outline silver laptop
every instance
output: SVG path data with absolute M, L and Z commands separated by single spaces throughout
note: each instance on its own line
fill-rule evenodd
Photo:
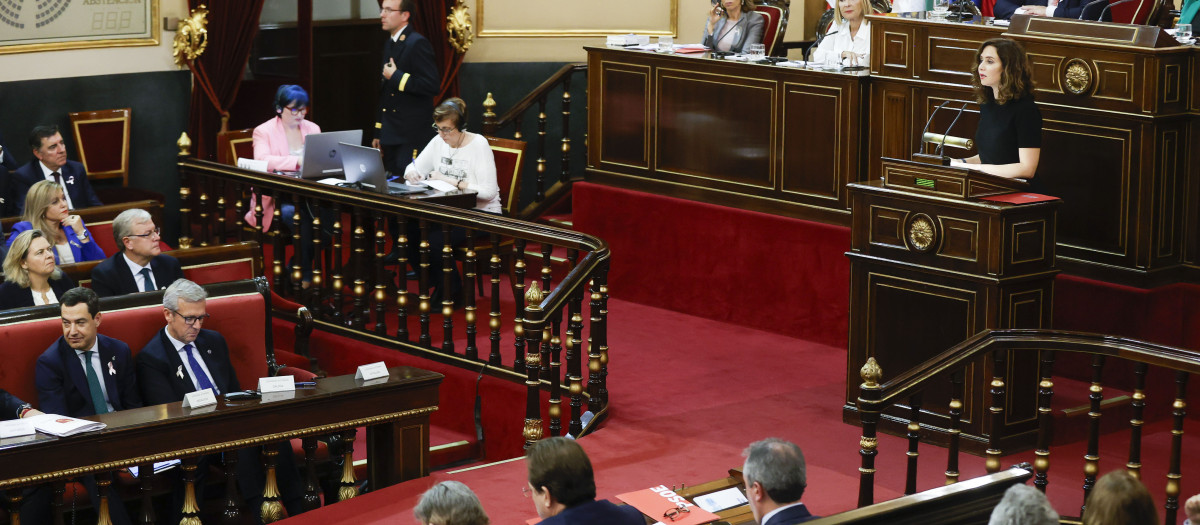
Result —
M 362 136 L 362 129 L 329 132 L 306 135 L 302 168 L 300 176 L 307 179 L 317 179 L 331 177 L 341 177 L 343 170 L 342 160 L 339 150 L 339 143 L 361 144 Z
M 383 166 L 381 154 L 379 150 L 347 143 L 339 143 L 339 147 L 344 174 L 347 182 L 362 184 L 367 191 L 396 195 L 400 195 L 425 192 L 427 188 L 416 187 L 398 183 L 388 182 L 386 173 Z

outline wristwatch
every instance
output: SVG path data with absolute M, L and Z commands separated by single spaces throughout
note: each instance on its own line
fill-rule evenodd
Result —
M 18 419 L 23 418 L 27 413 L 33 409 L 32 405 L 30 403 L 26 403 L 20 406 L 17 411 L 17 415 Z

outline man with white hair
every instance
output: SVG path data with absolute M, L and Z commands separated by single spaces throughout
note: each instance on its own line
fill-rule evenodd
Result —
M 174 257 L 161 253 L 159 230 L 148 211 L 140 209 L 130 209 L 119 214 L 112 223 L 113 236 L 119 251 L 97 265 L 91 273 L 93 290 L 101 297 L 116 296 L 161 289 L 184 277 L 180 263 Z
M 1035 488 L 1022 484 L 1011 486 L 1006 492 L 1002 499 L 993 510 L 987 525 L 1057 525 L 1059 521 L 1059 516 L 1051 506 L 1045 495 Z
M 743 474 L 747 498 L 756 522 L 761 525 L 790 525 L 816 519 L 801 501 L 806 485 L 806 467 L 803 454 L 799 447 L 793 443 L 777 438 L 768 438 L 751 444 L 744 452 L 746 458 L 743 468 Z

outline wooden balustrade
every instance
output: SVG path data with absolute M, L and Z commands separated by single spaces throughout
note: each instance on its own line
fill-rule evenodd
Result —
M 1050 446 L 1053 429 L 1051 402 L 1056 390 L 1051 371 L 1056 356 L 1066 352 L 1091 355 L 1091 379 L 1088 389 L 1088 422 L 1086 450 L 1080 471 L 1082 482 L 1081 504 L 1085 502 L 1099 475 L 1100 441 L 1113 435 L 1101 431 L 1104 403 L 1104 375 L 1106 366 L 1129 363 L 1133 389 L 1129 430 L 1129 448 L 1126 470 L 1138 477 L 1142 471 L 1142 430 L 1147 404 L 1146 379 L 1151 366 L 1173 371 L 1175 379 L 1174 398 L 1169 400 L 1172 420 L 1171 449 L 1168 459 L 1164 509 L 1167 523 L 1175 523 L 1179 506 L 1183 437 L 1187 403 L 1187 385 L 1190 375 L 1200 373 L 1200 352 L 1105 335 L 1047 330 L 1014 329 L 983 331 L 889 381 L 882 383 L 883 371 L 873 357 L 861 369 L 862 382 L 857 403 L 862 425 L 859 507 L 872 504 L 876 462 L 878 425 L 884 409 L 904 399 L 909 404 L 906 494 L 915 493 L 921 431 L 932 429 L 920 421 L 921 393 L 937 381 L 950 380 L 949 429 L 935 429 L 950 435 L 946 479 L 948 485 L 959 480 L 959 437 L 963 402 L 963 378 L 972 364 L 989 355 L 998 363 L 1006 362 L 1010 353 L 1040 353 L 1037 414 L 1038 430 L 1032 465 L 1035 486 L 1044 492 L 1050 482 Z M 1010 379 L 1007 367 L 997 366 L 991 382 L 989 414 L 992 426 L 1002 424 L 1004 415 L 1003 402 Z M 990 440 L 985 455 L 985 467 L 989 473 L 998 472 L 1004 451 Z
M 222 228 L 191 223 L 193 217 L 221 218 L 219 211 L 202 209 L 223 201 L 238 202 L 230 237 L 258 239 L 263 244 L 276 294 L 307 306 L 313 314 L 315 328 L 393 348 L 526 385 L 529 408 L 521 431 L 528 442 L 565 431 L 575 435 L 588 431 L 581 422 L 583 402 L 595 417 L 604 418 L 607 405 L 607 289 L 608 247 L 603 241 L 589 235 L 469 210 L 323 185 L 310 181 L 245 170 L 182 156 L 179 161 L 182 207 L 195 211 L 181 216 L 183 237 L 194 236 L 197 243 L 219 243 L 229 240 L 214 236 Z M 428 291 L 435 280 L 448 292 L 460 258 L 465 278 L 460 303 L 448 293 L 435 305 Z M 264 194 L 275 199 L 275 215 L 268 230 L 241 224 L 250 203 L 257 223 L 262 225 Z M 437 231 L 447 240 L 456 229 L 466 230 L 466 248 L 448 245 L 440 251 L 430 244 L 430 234 Z M 312 228 L 312 268 L 302 267 L 299 228 Z M 417 243 L 416 284 L 405 275 L 411 243 Z M 482 352 L 477 345 L 481 317 L 486 318 L 488 348 Z M 568 324 L 565 368 L 558 363 L 564 319 Z M 490 282 L 489 302 L 476 292 L 476 279 L 481 275 Z M 568 392 L 572 409 L 564 425 L 560 404 L 562 392 Z M 591 299 L 585 347 L 582 304 L 585 294 Z M 475 241 L 490 241 L 490 256 L 480 262 Z M 399 255 L 401 265 L 388 268 L 384 261 L 392 246 Z M 291 216 L 294 232 L 281 218 L 284 203 L 295 206 Z M 511 363 L 502 363 L 501 347 L 508 340 L 514 353 Z M 504 312 L 503 293 L 510 293 L 517 306 L 515 313 Z M 568 263 L 555 268 L 553 251 L 566 250 Z M 459 206 L 474 204 L 474 194 L 453 196 Z M 526 246 L 538 244 L 541 256 L 526 259 Z M 295 256 L 290 265 L 285 257 L 287 243 L 293 243 Z M 431 262 L 441 259 L 442 274 L 433 275 Z M 538 393 L 543 389 L 551 393 L 551 402 L 542 403 Z M 512 252 L 504 253 L 502 246 L 511 238 Z M 415 318 L 417 334 L 411 333 L 410 320 Z M 507 274 L 510 291 L 501 286 Z M 203 202 L 193 196 L 208 194 Z

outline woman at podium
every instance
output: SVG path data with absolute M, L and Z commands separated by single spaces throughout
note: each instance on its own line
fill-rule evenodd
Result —
M 813 61 L 820 64 L 837 62 L 845 66 L 869 66 L 870 42 L 870 22 L 865 19 L 865 15 L 876 13 L 869 0 L 839 0 L 835 12 L 835 20 L 829 31 L 813 53 Z
M 951 165 L 970 168 L 993 175 L 1011 178 L 1032 179 L 1035 175 L 1040 156 L 1042 119 L 1033 97 L 1034 86 L 1031 77 L 1028 59 L 1020 44 L 1004 38 L 996 38 L 984 42 L 977 52 L 977 66 L 972 75 L 972 82 L 980 108 L 980 116 L 975 138 L 978 154 L 972 157 L 952 160 Z
M 761 14 L 754 12 L 754 3 L 750 0 L 715 0 L 709 13 L 701 45 L 717 51 L 743 53 L 749 45 L 762 43 L 762 38 L 766 21 Z

